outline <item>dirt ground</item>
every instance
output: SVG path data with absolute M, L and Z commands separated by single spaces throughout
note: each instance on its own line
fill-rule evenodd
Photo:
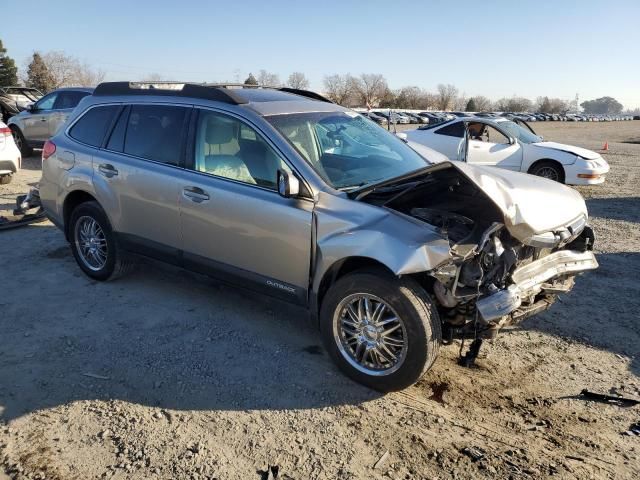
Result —
M 640 406 L 626 408 L 580 399 L 582 388 L 640 398 L 640 287 L 640 121 L 612 123 L 538 123 L 533 126 L 548 139 L 598 149 L 608 140 L 611 172 L 605 185 L 579 189 L 587 200 L 596 234 L 599 269 L 578 279 L 575 289 L 553 308 L 484 346 L 476 370 L 457 366 L 458 345 L 444 347 L 434 367 L 419 384 L 402 392 L 382 395 L 351 382 L 337 371 L 320 345 L 319 336 L 302 311 L 279 302 L 223 286 L 209 279 L 153 263 L 143 263 L 132 275 L 111 283 L 93 282 L 77 267 L 61 233 L 48 222 L 0 234 L 0 473 L 16 479 L 269 479 L 307 479 L 580 478 L 638 478 L 640 467 L 640 438 L 620 434 L 640 419 Z M 14 197 L 39 179 L 39 158 L 26 159 L 25 168 L 10 185 L 0 187 L 0 209 L 12 209 Z M 468 448 L 482 452 L 482 458 L 474 460 Z

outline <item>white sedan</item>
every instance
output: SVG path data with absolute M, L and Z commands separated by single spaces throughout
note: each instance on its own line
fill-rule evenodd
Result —
M 610 167 L 599 153 L 578 147 L 552 142 L 545 142 L 529 128 L 504 118 L 461 117 L 448 122 L 404 132 L 408 141 L 424 145 L 445 155 L 452 160 L 466 161 L 471 164 L 493 166 L 528 173 L 571 185 L 591 185 L 603 183 Z
M 10 183 L 13 174 L 17 173 L 21 166 L 21 154 L 14 142 L 11 130 L 7 125 L 0 121 L 0 184 L 6 184 Z

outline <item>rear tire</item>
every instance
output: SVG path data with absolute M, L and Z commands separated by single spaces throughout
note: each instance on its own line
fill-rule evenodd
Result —
M 333 360 L 346 375 L 358 382 L 376 390 L 384 392 L 399 390 L 414 384 L 432 365 L 437 356 L 442 339 L 440 319 L 428 295 L 417 282 L 409 278 L 398 279 L 382 269 L 359 271 L 345 275 L 330 287 L 322 303 L 320 314 L 321 335 L 326 349 Z M 364 312 L 365 322 L 353 321 L 354 305 Z M 364 307 L 360 309 L 360 302 L 368 299 L 371 314 L 367 314 Z M 376 317 L 376 312 L 381 302 L 387 307 Z M 381 346 L 379 340 L 390 338 L 393 342 Z M 385 332 L 396 330 L 393 334 Z
M 533 165 L 529 172 L 530 174 L 538 176 L 552 180 L 560 183 L 564 183 L 565 179 L 564 169 L 560 164 L 554 161 L 546 160 L 544 161 L 540 161 Z
M 104 211 L 96 201 L 90 201 L 78 205 L 73 211 L 70 217 L 69 228 L 69 237 L 73 254 L 78 264 L 85 274 L 94 279 L 102 281 L 113 280 L 128 273 L 132 265 L 131 261 L 119 247 L 107 217 Z
M 12 175 L 8 174 L 6 175 L 4 175 L 0 176 L 0 184 L 5 185 L 11 183 L 12 179 Z
M 28 146 L 25 138 L 20 129 L 12 125 L 10 128 L 12 132 L 14 141 L 16 145 L 20 151 L 23 157 L 27 157 L 33 155 L 33 149 Z

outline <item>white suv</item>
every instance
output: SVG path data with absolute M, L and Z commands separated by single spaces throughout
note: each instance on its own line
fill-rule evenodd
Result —
M 13 174 L 17 173 L 21 166 L 21 154 L 19 150 L 16 146 L 13 139 L 11 129 L 4 123 L 0 121 L 0 184 L 6 184 L 10 183 Z

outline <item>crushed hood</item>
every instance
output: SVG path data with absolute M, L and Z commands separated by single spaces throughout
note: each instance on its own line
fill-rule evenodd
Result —
M 492 167 L 474 166 L 459 162 L 452 162 L 452 165 L 460 171 L 484 192 L 502 212 L 505 218 L 505 225 L 512 235 L 521 241 L 534 234 L 542 233 L 554 230 L 567 225 L 582 215 L 587 215 L 587 210 L 585 202 L 581 195 L 574 189 L 554 181 L 531 175 Z
M 575 190 L 562 184 L 536 176 L 497 168 L 471 165 L 461 162 L 443 162 L 400 178 L 369 186 L 357 192 L 357 198 L 362 198 L 380 186 L 385 186 L 414 180 L 433 171 L 445 168 L 455 168 L 482 191 L 502 213 L 505 226 L 516 239 L 523 242 L 532 235 L 556 230 L 572 223 L 581 216 L 587 216 L 586 205 L 581 195 Z
M 547 148 L 557 150 L 576 155 L 585 159 L 589 159 L 590 160 L 600 158 L 599 154 L 590 150 L 574 146 L 553 142 L 538 142 L 531 145 L 536 147 Z

